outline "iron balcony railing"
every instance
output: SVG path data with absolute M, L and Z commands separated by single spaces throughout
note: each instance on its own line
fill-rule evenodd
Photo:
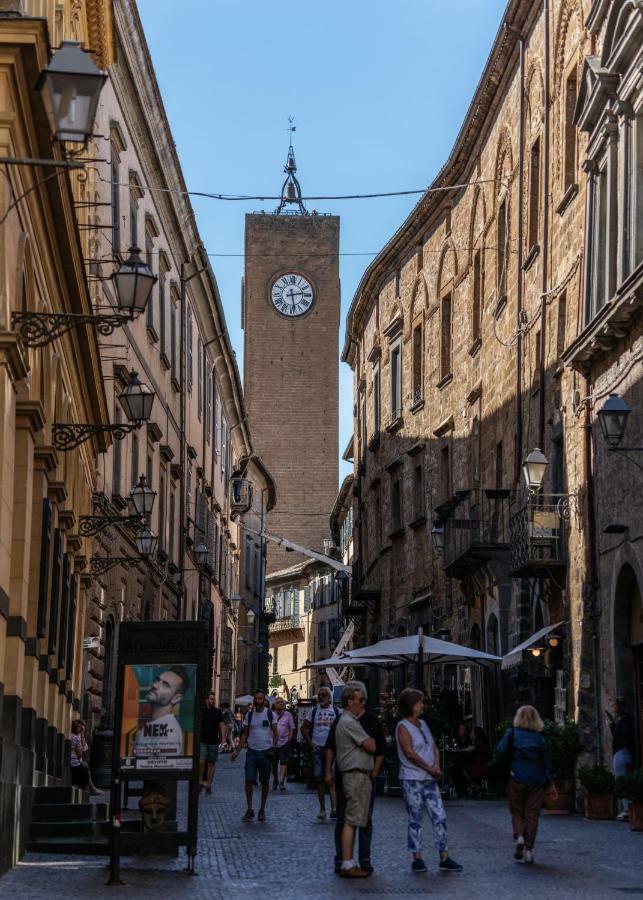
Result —
M 299 629 L 304 627 L 301 621 L 301 616 L 298 614 L 294 614 L 278 618 L 274 622 L 270 623 L 268 628 L 269 632 L 272 633 Z
M 487 562 L 493 554 L 509 550 L 509 525 L 510 491 L 506 489 L 470 489 L 456 492 L 453 498 L 437 510 L 444 523 L 444 568 L 450 574 L 458 576 L 475 569 Z
M 516 577 L 528 577 L 546 574 L 548 570 L 566 565 L 565 540 L 565 526 L 570 514 L 569 496 L 565 494 L 539 494 L 529 498 L 519 511 L 510 519 L 511 563 L 511 574 Z

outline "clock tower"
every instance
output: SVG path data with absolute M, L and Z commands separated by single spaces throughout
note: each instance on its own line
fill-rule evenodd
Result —
M 245 272 L 242 311 L 244 335 L 244 397 L 254 447 L 276 480 L 277 503 L 270 515 L 269 532 L 323 552 L 324 540 L 330 537 L 329 518 L 338 488 L 338 386 L 340 297 L 339 274 L 339 217 L 307 212 L 302 199 L 292 143 L 288 152 L 281 201 L 275 213 L 255 213 L 245 216 Z M 268 573 L 302 562 L 305 558 L 268 544 Z

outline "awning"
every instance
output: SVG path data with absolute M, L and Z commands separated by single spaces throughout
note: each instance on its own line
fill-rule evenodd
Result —
M 548 626 L 541 629 L 512 650 L 502 658 L 502 669 L 506 669 L 511 668 L 519 664 L 522 660 L 522 652 L 535 644 L 547 635 L 561 627 L 565 623 L 559 622 Z
M 235 706 L 246 706 L 253 703 L 254 699 L 253 695 L 247 694 L 249 695 L 243 695 L 235 699 Z
M 355 667 L 358 666 L 370 665 L 379 666 L 385 668 L 392 668 L 403 664 L 403 661 L 397 659 L 364 657 L 343 655 L 338 657 L 333 657 L 323 660 L 312 662 L 301 668 L 304 669 L 310 669 L 331 668 L 340 669 L 349 666 Z

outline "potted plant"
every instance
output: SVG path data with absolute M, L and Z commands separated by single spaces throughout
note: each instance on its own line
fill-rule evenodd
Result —
M 584 800 L 586 819 L 612 819 L 614 814 L 614 798 L 615 776 L 601 764 L 593 766 L 582 766 L 578 771 L 578 777 L 581 784 L 585 789 L 586 793 Z
M 629 811 L 629 826 L 632 831 L 643 831 L 643 768 L 639 768 L 627 774 L 616 779 L 616 785 L 617 797 L 630 800 Z
M 571 811 L 574 769 L 578 755 L 582 749 L 579 737 L 578 726 L 573 720 L 567 720 L 562 724 L 557 724 L 547 719 L 543 735 L 547 739 L 551 751 L 553 778 L 557 791 L 557 796 L 547 793 L 544 800 L 544 810 L 550 814 L 569 815 Z

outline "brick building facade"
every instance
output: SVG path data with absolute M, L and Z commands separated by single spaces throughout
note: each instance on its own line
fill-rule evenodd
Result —
M 591 56 L 605 40 L 606 21 L 633 19 L 621 32 L 631 66 L 640 14 L 627 3 L 536 2 L 511 0 L 451 155 L 427 192 L 363 276 L 349 311 L 343 359 L 354 369 L 356 529 L 354 547 L 356 560 L 351 608 L 363 641 L 424 629 L 503 655 L 543 627 L 564 621 L 563 640 L 536 658 L 527 652 L 513 657 L 504 670 L 506 708 L 519 698 L 537 703 L 547 715 L 577 717 L 590 747 L 602 720 L 601 693 L 613 691 L 603 647 L 611 627 L 598 609 L 590 568 L 597 526 L 587 467 L 604 466 L 603 449 L 586 450 L 588 428 L 596 433 L 595 411 L 587 412 L 587 385 L 571 367 L 570 350 L 583 334 L 585 297 L 595 275 L 586 265 L 587 127 L 577 128 L 577 102 L 588 75 L 600 68 L 592 103 L 600 105 L 626 75 L 620 70 L 611 81 Z M 526 492 L 521 473 L 522 461 L 537 447 L 549 461 L 537 499 Z M 633 345 L 613 343 L 614 369 L 631 364 L 629 378 L 636 381 Z M 620 516 L 632 530 L 637 521 L 631 498 L 622 497 Z M 473 717 L 495 717 L 487 691 Z M 640 183 L 641 157 L 630 156 L 633 183 Z M 621 466 L 613 475 L 628 484 L 631 476 Z M 638 303 L 635 286 L 625 293 L 632 308 Z M 593 679 L 593 671 L 603 672 L 601 684 Z

